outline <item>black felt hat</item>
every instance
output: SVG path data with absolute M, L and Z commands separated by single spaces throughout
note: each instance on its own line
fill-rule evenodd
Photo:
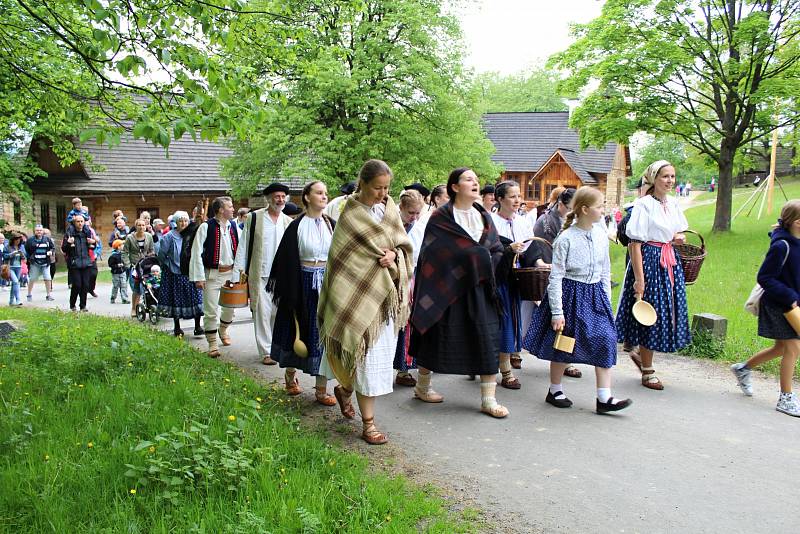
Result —
M 302 209 L 298 207 L 295 203 L 291 202 L 287 202 L 283 208 L 282 213 L 288 216 L 292 217 L 301 213 L 302 213 Z
M 495 186 L 490 184 L 485 186 L 480 190 L 480 194 L 481 196 L 489 194 L 494 194 L 495 192 Z
M 339 190 L 342 194 L 349 195 L 353 193 L 355 191 L 356 187 L 356 182 L 354 181 L 350 181 L 340 186 Z
M 266 196 L 270 195 L 275 192 L 282 192 L 287 195 L 290 193 L 290 189 L 287 185 L 277 182 L 275 182 L 268 185 L 264 190 L 263 195 Z
M 415 190 L 419 192 L 424 198 L 430 195 L 430 190 L 422 184 L 418 182 L 410 184 L 404 187 L 404 190 Z

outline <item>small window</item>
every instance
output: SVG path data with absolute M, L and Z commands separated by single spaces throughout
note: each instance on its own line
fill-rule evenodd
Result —
M 66 225 L 67 211 L 65 204 L 57 204 L 56 209 L 56 228 L 58 233 L 64 233 L 66 229 Z
M 159 216 L 159 207 L 142 207 L 137 209 L 137 219 L 140 218 L 142 212 L 148 212 L 151 217 L 151 222 L 160 217 Z
M 43 200 L 40 204 L 40 224 L 46 228 L 49 228 L 50 224 L 50 207 L 49 202 Z
M 13 216 L 14 224 L 21 225 L 22 221 L 22 213 L 21 204 L 19 200 L 13 200 Z

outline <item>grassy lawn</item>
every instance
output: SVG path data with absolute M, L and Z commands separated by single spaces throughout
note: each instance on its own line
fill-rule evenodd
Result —
M 745 216 L 746 211 L 733 221 L 732 231 L 725 234 L 712 234 L 710 230 L 713 223 L 715 204 L 689 208 L 686 213 L 691 228 L 704 236 L 708 253 L 703 265 L 697 283 L 687 288 L 689 313 L 714 313 L 728 318 L 728 337 L 724 351 L 716 356 L 727 361 L 738 361 L 747 357 L 753 352 L 772 343 L 757 336 L 757 319 L 744 311 L 743 306 L 755 282 L 756 275 L 770 242 L 767 234 L 777 219 L 781 208 L 785 202 L 782 194 L 777 189 L 774 198 L 774 210 L 771 216 L 766 215 L 766 206 L 761 221 L 756 218 L 758 205 L 749 218 Z M 611 243 L 612 271 L 616 280 L 621 282 L 625 252 L 624 248 Z M 781 179 L 788 198 L 800 198 L 800 179 Z M 753 187 L 735 191 L 733 206 L 734 213 L 750 197 Z M 615 306 L 620 288 L 615 288 Z M 690 236 L 690 242 L 698 242 L 694 236 Z M 771 369 L 778 369 L 776 364 Z
M 278 388 L 257 383 L 229 365 L 209 359 L 181 341 L 130 322 L 88 315 L 0 308 L 0 318 L 24 321 L 24 329 L 0 344 L 0 532 L 194 532 L 233 533 L 273 532 L 464 532 L 476 529 L 477 518 L 451 515 L 433 489 L 421 490 L 402 479 L 371 471 L 364 458 L 333 445 L 320 431 L 300 426 L 299 409 Z

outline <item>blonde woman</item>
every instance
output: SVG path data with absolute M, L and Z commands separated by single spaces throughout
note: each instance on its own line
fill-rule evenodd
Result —
M 616 319 L 616 325 L 619 341 L 639 347 L 638 355 L 632 351 L 631 358 L 642 373 L 642 386 L 655 390 L 663 390 L 664 386 L 655 373 L 653 357 L 655 351 L 669 353 L 677 351 L 690 343 L 691 339 L 689 328 L 684 275 L 681 263 L 672 245 L 685 242 L 684 231 L 688 229 L 688 223 L 675 197 L 670 194 L 674 187 L 676 175 L 674 166 L 669 161 L 659 160 L 649 165 L 643 176 L 645 194 L 634 202 L 631 217 L 626 227 L 626 234 L 630 240 L 629 245 L 630 261 L 627 268 Z M 632 307 L 638 297 L 655 307 L 658 318 L 655 324 L 648 327 L 637 322 L 632 315 Z
M 388 165 L 380 160 L 369 160 L 361 167 L 357 192 L 347 200 L 333 234 L 323 285 L 318 304 L 318 321 L 320 342 L 324 350 L 326 362 L 340 384 L 333 391 L 345 418 L 355 417 L 350 395 L 355 391 L 362 418 L 362 439 L 369 444 L 383 444 L 389 440 L 374 424 L 374 398 L 392 392 L 393 371 L 392 367 L 399 329 L 408 322 L 409 298 L 408 287 L 411 274 L 411 244 L 401 222 L 399 211 L 391 198 L 387 196 L 393 175 Z

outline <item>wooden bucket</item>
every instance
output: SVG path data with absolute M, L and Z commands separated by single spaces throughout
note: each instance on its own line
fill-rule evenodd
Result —
M 228 308 L 243 308 L 248 306 L 248 286 L 246 282 L 233 283 L 229 281 L 220 289 L 220 293 L 219 302 L 221 306 Z

